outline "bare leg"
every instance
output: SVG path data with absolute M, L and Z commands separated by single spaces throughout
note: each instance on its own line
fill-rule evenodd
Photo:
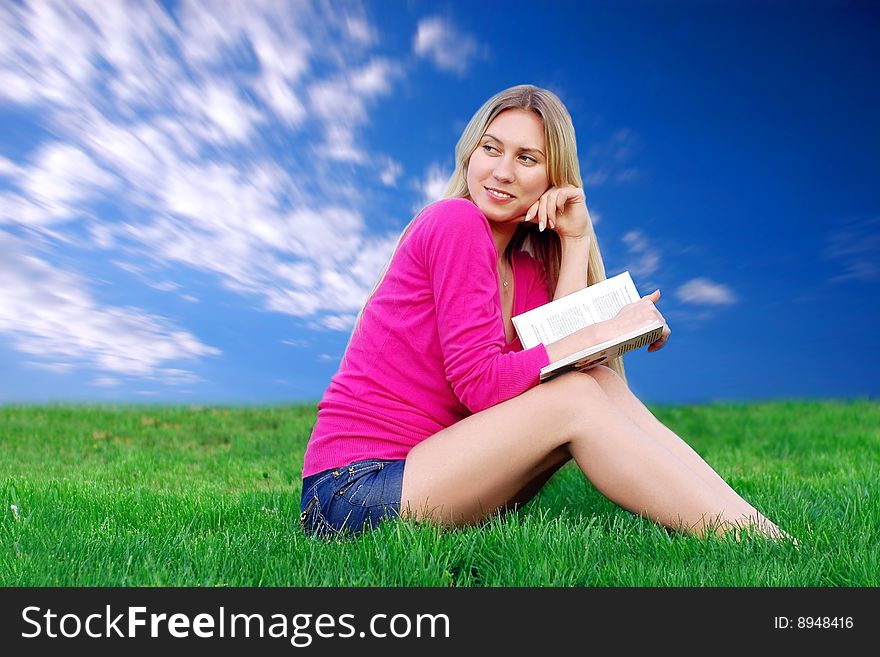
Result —
M 598 366 L 587 371 L 600 385 L 610 400 L 638 426 L 675 455 L 697 475 L 701 478 L 723 498 L 732 499 L 734 504 L 747 504 L 733 488 L 695 451 L 681 438 L 657 419 L 631 391 L 623 380 L 610 368 L 603 366 Z M 752 515 L 772 531 L 776 527 L 754 507 L 749 505 Z
M 561 446 L 549 454 L 545 461 L 541 463 L 533 474 L 533 478 L 526 484 L 524 488 L 517 492 L 507 504 L 505 511 L 521 508 L 531 500 L 560 468 L 571 460 L 571 454 L 567 446 Z
M 739 524 L 757 524 L 753 509 L 739 498 L 723 496 L 690 469 L 677 456 L 632 421 L 613 404 L 594 377 L 581 373 L 570 373 L 529 390 L 515 398 L 471 416 L 421 442 L 409 454 L 404 475 L 402 498 L 402 513 L 414 518 L 463 525 L 480 521 L 501 508 L 532 483 L 538 470 L 560 448 L 566 449 L 593 484 L 607 497 L 625 509 L 670 527 L 704 533 Z

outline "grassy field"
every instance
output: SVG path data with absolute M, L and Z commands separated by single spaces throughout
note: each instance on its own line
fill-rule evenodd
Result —
M 301 461 L 316 411 L 314 406 L 244 408 L 190 407 L 0 406 L 0 585 L 5 586 L 614 586 L 843 586 L 880 586 L 880 402 L 861 400 L 849 402 L 787 402 L 650 408 L 658 418 L 684 438 L 745 497 L 800 540 L 800 548 L 764 540 L 699 539 L 666 531 L 607 502 L 569 463 L 523 511 L 468 530 L 445 530 L 397 521 L 354 540 L 328 544 L 303 535 L 298 525 Z

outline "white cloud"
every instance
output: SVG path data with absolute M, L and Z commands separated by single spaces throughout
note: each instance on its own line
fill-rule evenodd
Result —
M 95 377 L 91 382 L 92 385 L 100 387 L 117 387 L 122 384 L 122 380 L 112 377 Z
M 328 310 L 356 311 L 360 308 L 372 288 L 375 279 L 390 255 L 397 238 L 396 234 L 374 237 L 366 237 L 363 219 L 355 213 L 341 208 L 303 209 L 288 214 L 280 221 L 262 219 L 258 214 L 248 215 L 246 221 L 237 222 L 235 208 L 226 211 L 223 202 L 211 207 L 217 212 L 206 211 L 198 222 L 164 218 L 146 226 L 128 226 L 129 235 L 144 247 L 142 256 L 155 259 L 157 263 L 176 262 L 220 274 L 223 286 L 261 300 L 264 309 L 307 318 Z
M 588 149 L 581 168 L 584 185 L 588 193 L 590 188 L 610 183 L 628 183 L 637 180 L 641 175 L 641 171 L 630 163 L 634 156 L 641 147 L 641 140 L 632 130 L 625 128 L 619 130 L 610 136 L 606 141 L 591 145 Z
M 644 234 L 640 231 L 634 230 L 626 233 L 622 238 L 627 247 L 630 257 L 626 267 L 636 279 L 647 283 L 646 279 L 656 273 L 659 269 L 661 257 L 659 250 L 652 246 Z
M 190 85 L 181 85 L 177 88 L 180 94 L 179 105 L 182 115 L 186 108 L 197 108 L 200 135 L 215 142 L 233 141 L 240 142 L 248 138 L 261 118 L 260 113 L 242 100 L 237 92 L 229 85 L 214 80 L 198 87 Z
M 180 289 L 180 284 L 170 281 L 147 281 L 145 282 L 148 286 L 161 291 L 172 292 L 176 291 Z
M 483 49 L 475 38 L 459 30 L 451 22 L 436 16 L 423 19 L 419 22 L 413 44 L 413 50 L 417 55 L 430 59 L 438 69 L 462 75 L 466 73 L 473 59 L 479 55 Z
M 173 16 L 158 3 L 123 2 L 101 3 L 71 0 L 65 3 L 0 3 L 0 99 L 23 108 L 38 107 L 37 118 L 54 140 L 37 145 L 24 163 L 0 158 L 0 176 L 12 183 L 0 193 L 0 220 L 28 227 L 16 247 L 23 254 L 42 242 L 46 252 L 58 254 L 60 245 L 126 261 L 139 283 L 174 292 L 187 301 L 199 301 L 164 270 L 181 265 L 215 275 L 221 286 L 251 298 L 259 308 L 314 319 L 335 330 L 347 330 L 396 243 L 397 234 L 369 235 L 365 219 L 364 180 L 396 186 L 403 167 L 383 153 L 367 148 L 362 136 L 380 102 L 389 96 L 404 70 L 396 61 L 370 53 L 378 34 L 357 6 L 339 7 L 321 3 L 262 0 L 244 4 L 231 0 L 192 1 L 176 4 Z M 30 354 L 41 340 L 52 367 L 89 366 L 109 376 L 172 377 L 169 361 L 216 353 L 189 334 L 150 314 L 103 305 L 75 273 L 55 270 L 47 262 L 23 257 L 5 263 L 25 306 L 52 308 L 60 323 L 74 323 L 84 314 L 82 331 L 95 338 L 72 334 L 66 347 L 62 332 L 41 315 L 3 326 L 15 347 Z M 64 300 L 14 274 L 16 266 L 50 280 Z M 157 343 L 152 361 L 140 343 Z
M 20 171 L 19 166 L 10 160 L 0 155 L 0 176 L 7 177 L 15 177 L 19 175 Z
M 216 349 L 204 344 L 188 331 L 176 327 L 164 318 L 132 307 L 101 306 L 91 295 L 85 282 L 77 275 L 54 268 L 43 260 L 31 255 L 23 241 L 7 233 L 0 232 L 0 250 L 5 255 L 0 261 L 0 331 L 7 334 L 13 347 L 33 358 L 40 358 L 45 366 L 64 369 L 71 365 L 86 367 L 113 375 L 124 375 L 178 381 L 183 370 L 168 367 L 172 363 L 195 360 L 221 353 Z
M 363 17 L 346 16 L 345 23 L 348 33 L 352 40 L 362 45 L 367 46 L 373 44 L 377 38 L 376 32 Z
M 693 279 L 678 287 L 675 292 L 676 298 L 683 303 L 699 305 L 732 305 L 740 301 L 730 288 L 723 284 L 717 283 L 703 277 Z
M 838 283 L 850 280 L 859 280 L 867 282 L 875 282 L 880 280 L 880 217 L 874 217 L 846 220 L 842 226 L 832 231 L 827 237 L 823 255 L 827 259 L 833 260 L 844 267 L 844 272 L 831 278 L 831 282 Z
M 115 239 L 112 232 L 105 224 L 95 223 L 88 226 L 89 237 L 89 241 L 97 247 L 106 250 L 112 249 L 115 245 Z
M 439 164 L 434 163 L 427 170 L 424 178 L 416 183 L 416 187 L 421 191 L 421 200 L 419 205 L 417 206 L 416 211 L 420 210 L 425 206 L 441 198 L 446 189 L 451 174 L 443 169 Z
M 356 314 L 349 314 L 347 315 L 343 315 L 327 316 L 322 319 L 321 326 L 332 329 L 343 331 L 348 331 L 352 329 L 356 318 Z
M 369 98 L 373 98 L 379 95 L 386 94 L 391 91 L 393 79 L 401 73 L 400 67 L 389 60 L 385 59 L 374 58 L 364 67 L 353 70 L 350 74 L 351 89 L 357 94 Z
M 281 76 L 268 73 L 256 84 L 256 91 L 274 112 L 276 116 L 284 120 L 288 126 L 297 126 L 305 120 L 307 114 L 305 107 L 291 84 Z
M 50 363 L 30 361 L 25 361 L 23 364 L 34 369 L 38 369 L 52 372 L 56 374 L 67 374 L 72 372 L 76 369 L 72 363 Z
M 329 123 L 325 129 L 325 138 L 323 142 L 314 146 L 311 152 L 318 157 L 327 160 L 356 164 L 364 163 L 367 159 L 366 155 L 358 144 L 352 128 L 338 123 Z
M 1 8 L 3 31 L 2 60 L 7 63 L 3 68 L 3 81 L 9 85 L 0 87 L 0 95 L 6 95 L 11 101 L 30 102 L 41 96 L 52 101 L 62 102 L 66 99 L 79 96 L 77 90 L 90 84 L 94 69 L 90 61 L 93 48 L 89 38 L 93 31 L 73 7 L 62 4 L 37 3 L 30 6 L 20 6 L 4 2 Z
M 397 179 L 403 172 L 402 166 L 397 162 L 389 158 L 386 163 L 384 169 L 380 172 L 379 177 L 381 181 L 385 186 L 392 187 L 396 186 Z
M 366 162 L 365 157 L 356 137 L 356 131 L 367 119 L 369 106 L 382 96 L 390 92 L 393 82 L 402 72 L 400 66 L 386 59 L 375 58 L 364 66 L 346 70 L 332 78 L 315 82 L 307 89 L 309 107 L 324 126 L 325 141 L 312 150 L 317 156 L 332 160 L 356 163 Z
M 62 205 L 76 202 L 93 194 L 95 189 L 106 188 L 114 184 L 115 178 L 97 166 L 89 156 L 74 146 L 53 143 L 39 151 L 34 168 L 23 171 L 20 185 L 24 193 L 45 203 Z
M 73 218 L 83 210 L 83 204 L 97 197 L 102 190 L 112 189 L 117 183 L 117 178 L 95 164 L 89 156 L 77 147 L 58 143 L 49 143 L 36 154 L 33 166 L 18 166 L 10 172 L 13 183 L 18 187 L 19 193 L 0 193 L 0 222 L 11 221 L 20 223 L 45 225 Z

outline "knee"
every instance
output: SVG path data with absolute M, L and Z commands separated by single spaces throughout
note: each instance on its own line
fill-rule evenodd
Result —
M 551 381 L 550 385 L 558 389 L 560 394 L 572 393 L 574 394 L 595 392 L 601 390 L 598 380 L 587 373 L 592 370 L 588 370 L 587 372 L 571 371 L 560 376 Z
M 603 365 L 598 365 L 585 372 L 604 388 L 611 386 L 616 386 L 625 385 L 623 380 L 614 370 L 607 366 Z
M 585 372 L 572 371 L 562 375 L 549 382 L 553 389 L 550 398 L 555 420 L 562 422 L 565 428 L 564 433 L 569 439 L 582 431 L 583 427 L 589 425 L 601 409 L 606 408 L 610 405 L 610 399 L 597 380 Z
M 584 372 L 574 371 L 561 375 L 549 383 L 554 389 L 553 397 L 561 406 L 560 411 L 564 413 L 572 413 L 577 414 L 583 412 L 586 406 L 584 402 L 592 399 L 598 400 L 607 398 L 600 382 L 595 378 Z

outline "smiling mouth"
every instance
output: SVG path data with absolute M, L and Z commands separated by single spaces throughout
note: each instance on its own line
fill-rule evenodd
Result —
M 506 200 L 516 198 L 512 195 L 493 188 L 485 187 L 488 194 L 493 197 L 500 200 Z

